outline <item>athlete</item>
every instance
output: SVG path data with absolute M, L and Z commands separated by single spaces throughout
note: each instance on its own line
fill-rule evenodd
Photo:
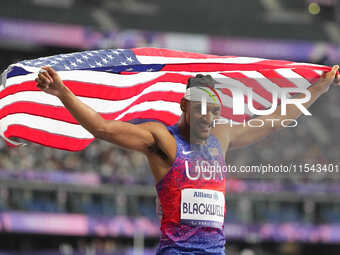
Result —
M 210 76 L 199 75 L 189 79 L 186 92 L 180 103 L 182 114 L 178 122 L 174 126 L 169 126 L 156 122 L 147 122 L 139 124 L 135 124 L 114 120 L 105 120 L 91 108 L 83 103 L 66 87 L 58 74 L 51 67 L 43 67 L 36 80 L 38 86 L 42 91 L 58 97 L 68 110 L 80 124 L 97 138 L 105 140 L 125 148 L 140 151 L 146 155 L 155 183 L 162 210 L 161 233 L 160 243 L 156 254 L 225 254 L 225 240 L 223 227 L 225 211 L 225 177 L 220 171 L 203 171 L 206 166 L 224 167 L 226 152 L 230 149 L 243 147 L 253 143 L 281 128 L 280 121 L 273 123 L 264 121 L 264 125 L 260 128 L 253 128 L 249 126 L 212 125 L 213 121 L 220 116 L 220 101 L 215 90 L 215 80 Z M 333 82 L 340 86 L 340 80 L 337 72 L 340 66 L 335 65 L 330 72 L 324 73 L 320 80 L 307 89 L 311 92 L 311 99 L 302 105 L 306 108 L 310 107 L 322 94 L 328 91 Z M 293 105 L 287 105 L 287 115 L 281 116 L 279 106 L 272 115 L 256 117 L 260 120 L 271 119 L 297 119 L 301 114 L 300 110 Z M 206 105 L 206 114 L 201 114 L 201 98 L 204 93 L 208 94 Z

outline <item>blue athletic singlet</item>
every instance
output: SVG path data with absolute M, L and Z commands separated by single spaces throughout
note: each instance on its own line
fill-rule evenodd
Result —
M 176 158 L 172 167 L 165 177 L 161 181 L 156 184 L 156 187 L 162 211 L 161 230 L 162 233 L 159 246 L 157 250 L 157 254 L 216 254 L 220 255 L 225 254 L 224 220 L 225 208 L 225 175 L 221 170 L 225 163 L 224 157 L 217 138 L 211 134 L 204 145 L 191 145 L 182 138 L 177 125 L 167 127 L 176 140 L 176 148 L 177 146 Z

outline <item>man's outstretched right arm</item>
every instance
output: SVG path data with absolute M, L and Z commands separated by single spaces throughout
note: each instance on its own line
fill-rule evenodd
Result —
M 43 67 L 43 72 L 40 72 L 37 79 L 36 78 L 37 85 L 41 90 L 47 93 L 58 97 L 75 119 L 87 130 L 96 137 L 113 143 L 128 149 L 136 150 L 147 153 L 149 148 L 157 141 L 151 131 L 152 127 L 152 123 L 146 124 L 148 123 L 136 125 L 125 122 L 112 120 L 107 120 L 103 118 L 95 111 L 93 109 L 82 102 L 64 85 L 59 75 L 51 67 Z

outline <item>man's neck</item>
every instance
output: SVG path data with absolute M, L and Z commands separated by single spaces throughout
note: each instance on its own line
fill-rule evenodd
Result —
M 187 124 L 182 115 L 181 117 L 177 124 L 178 126 L 179 131 L 181 135 L 188 143 L 193 144 L 205 144 L 206 142 L 205 140 L 196 138 L 197 137 L 191 136 L 190 135 L 190 125 Z

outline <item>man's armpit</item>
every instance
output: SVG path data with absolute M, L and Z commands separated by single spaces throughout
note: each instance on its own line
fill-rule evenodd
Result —
M 155 154 L 162 158 L 162 159 L 166 161 L 168 160 L 168 156 L 162 151 L 156 142 L 152 144 L 153 145 L 148 146 L 148 152 L 151 154 Z

